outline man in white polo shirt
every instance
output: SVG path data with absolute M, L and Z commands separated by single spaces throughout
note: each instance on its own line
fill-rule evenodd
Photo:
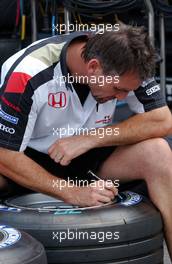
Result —
M 84 178 L 89 169 L 93 169 L 103 179 L 118 179 L 123 182 L 141 179 L 146 181 L 151 199 L 161 212 L 163 216 L 169 249 L 172 253 L 172 230 L 170 217 L 172 213 L 171 203 L 172 173 L 171 161 L 172 157 L 171 151 L 166 141 L 161 138 L 172 132 L 172 118 L 161 91 L 153 77 L 155 66 L 155 53 L 146 34 L 142 28 L 121 25 L 118 32 L 105 32 L 104 34 L 78 33 L 49 38 L 35 43 L 11 57 L 4 64 L 2 68 L 0 96 L 0 158 L 1 188 L 7 188 L 10 181 L 33 190 L 45 193 L 62 199 L 70 203 L 82 206 L 88 206 L 102 204 L 110 201 L 117 193 L 117 188 L 107 186 L 103 189 L 83 186 L 67 187 L 61 190 L 52 186 L 53 181 L 58 181 L 62 178 Z M 134 92 L 135 98 L 139 103 L 138 114 L 121 123 L 113 125 L 112 120 L 115 110 L 116 100 L 126 98 L 130 92 Z M 83 135 L 78 135 L 78 131 L 82 129 Z M 133 100 L 130 107 L 135 107 Z M 73 76 L 73 83 L 70 81 Z

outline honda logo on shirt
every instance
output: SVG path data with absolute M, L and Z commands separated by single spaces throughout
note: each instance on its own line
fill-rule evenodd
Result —
M 58 92 L 56 93 L 50 93 L 48 96 L 48 105 L 55 108 L 62 108 L 66 106 L 66 94 L 63 92 Z

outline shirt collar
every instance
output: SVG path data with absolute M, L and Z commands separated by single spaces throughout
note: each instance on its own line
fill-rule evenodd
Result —
M 71 89 L 69 90 L 73 91 L 72 85 L 69 81 L 68 83 L 68 78 L 70 75 L 70 74 L 67 67 L 66 61 L 66 57 L 67 49 L 70 44 L 73 40 L 78 38 L 81 37 L 85 38 L 89 36 L 90 35 L 92 35 L 92 33 L 88 32 L 75 32 L 68 35 L 68 39 L 66 43 L 63 47 L 60 55 L 60 64 L 62 73 L 62 76 L 66 77 L 65 78 L 65 83 L 66 89 Z

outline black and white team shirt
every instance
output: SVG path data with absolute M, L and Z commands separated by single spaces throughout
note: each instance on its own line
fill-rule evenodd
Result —
M 34 43 L 9 58 L 2 66 L 0 90 L 0 147 L 18 151 L 24 151 L 28 146 L 40 152 L 47 153 L 48 149 L 57 139 L 75 134 L 78 129 L 89 129 L 101 127 L 111 124 L 115 109 L 117 100 L 115 99 L 101 104 L 97 108 L 97 103 L 90 92 L 85 101 L 83 106 L 76 92 L 71 83 L 63 81 L 63 76 L 67 76 L 68 72 L 66 64 L 66 51 L 69 44 L 72 40 L 78 37 L 87 37 L 87 33 L 79 32 L 68 35 L 55 36 Z M 134 93 L 132 92 L 128 95 L 127 100 L 130 107 L 136 113 L 152 110 L 166 105 L 166 103 L 159 86 L 156 82 L 154 78 L 144 81 Z

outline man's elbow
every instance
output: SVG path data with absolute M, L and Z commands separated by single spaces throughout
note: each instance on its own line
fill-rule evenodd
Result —
M 166 136 L 172 134 L 172 115 L 169 109 L 168 112 L 167 110 L 164 114 L 164 118 L 161 120 L 160 124 L 161 128 L 163 131 L 163 136 Z
M 151 128 L 152 126 L 153 136 L 158 137 L 164 137 L 168 135 L 172 134 L 172 115 L 168 107 L 166 106 L 150 111 L 152 112 L 147 112 L 146 115 L 148 114 L 150 122 L 152 123 Z
M 166 136 L 167 135 L 172 135 L 172 114 L 169 119 L 167 121 L 165 125 Z

